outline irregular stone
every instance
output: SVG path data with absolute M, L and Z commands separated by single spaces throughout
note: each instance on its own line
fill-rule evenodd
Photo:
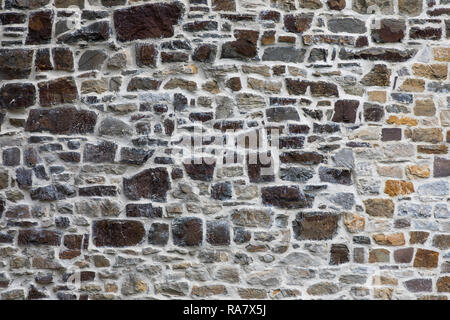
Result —
M 71 32 L 67 32 L 58 37 L 58 42 L 66 43 L 71 44 L 82 42 L 101 42 L 109 40 L 111 31 L 108 21 L 99 21 L 95 22 Z
M 286 209 L 304 208 L 308 208 L 312 206 L 313 198 L 309 195 L 305 194 L 296 186 L 277 186 L 273 187 L 265 187 L 261 189 L 262 200 L 264 205 L 274 206 Z
M 53 11 L 49 10 L 44 11 L 36 11 L 31 13 L 29 19 L 28 28 L 28 32 L 27 37 L 25 42 L 30 45 L 41 44 L 47 44 L 51 41 L 53 18 Z
M 206 225 L 206 241 L 212 245 L 220 246 L 223 245 L 230 245 L 230 236 L 229 225 L 227 221 L 208 221 Z
M 181 217 L 179 218 L 175 218 L 172 222 L 172 233 L 174 244 L 182 247 L 187 246 L 198 246 L 202 244 L 203 238 L 203 223 L 201 219 L 194 217 Z
M 169 225 L 164 223 L 153 223 L 150 228 L 149 230 L 148 239 L 149 244 L 161 246 L 163 246 L 167 244 L 169 239 Z
M 55 246 L 59 246 L 61 241 L 61 234 L 58 232 L 49 230 L 29 229 L 27 230 L 20 230 L 18 237 L 18 244 L 23 246 L 24 245 L 42 245 Z
M 101 220 L 97 221 L 94 221 L 92 227 L 92 237 L 94 245 L 98 247 L 120 247 L 133 246 L 139 244 L 143 239 L 145 234 L 145 230 L 141 222 L 128 220 Z
M 339 216 L 330 213 L 322 212 L 313 212 L 309 213 L 298 213 L 295 220 L 292 222 L 294 234 L 295 239 L 300 240 L 325 240 L 332 239 L 337 232 Z
M 367 30 L 365 24 L 365 22 L 361 20 L 353 18 L 332 18 L 328 20 L 328 28 L 331 32 L 338 33 L 344 32 L 347 33 L 365 33 Z
M 399 13 L 404 15 L 411 16 L 419 16 L 422 11 L 422 4 L 423 2 L 419 0 L 398 0 L 398 5 Z
M 170 184 L 169 175 L 166 168 L 156 168 L 152 169 L 147 169 L 129 178 L 123 178 L 123 191 L 126 197 L 133 200 L 138 200 L 141 198 L 150 199 L 154 201 L 161 202 L 166 202 L 167 192 L 170 188 Z
M 157 38 L 165 38 L 172 37 L 174 33 L 173 25 L 176 25 L 181 17 L 184 9 L 182 5 L 176 2 L 171 3 L 155 3 L 115 10 L 113 15 L 114 25 L 117 35 L 117 39 L 122 42 L 127 41 L 131 41 L 140 39 Z
M 101 50 L 88 50 L 84 51 L 79 60 L 78 65 L 78 70 L 82 71 L 93 70 L 101 70 L 102 66 L 105 61 L 107 57 L 106 53 L 105 53 Z
M 359 101 L 355 100 L 337 100 L 334 105 L 334 112 L 332 120 L 333 122 L 354 123 L 356 119 L 356 116 L 357 110 L 359 106 Z
M 39 94 L 39 98 L 41 106 L 49 106 L 74 102 L 78 97 L 78 93 L 76 84 L 73 77 L 66 77 L 44 82 L 38 82 Z
M 11 49 L 0 49 L 0 80 L 24 79 L 29 77 L 31 70 L 32 61 L 33 55 L 33 50 Z
M 107 141 L 102 141 L 97 144 L 93 144 L 87 143 L 84 148 L 83 156 L 83 160 L 86 162 L 100 163 L 107 162 L 114 162 L 116 152 L 117 148 L 117 145 L 111 142 Z
M 372 29 L 371 35 L 373 40 L 378 43 L 394 43 L 401 42 L 404 38 L 406 29 L 406 25 L 404 20 L 389 19 L 381 19 L 379 23 L 380 27 L 376 29 Z
M 413 266 L 419 268 L 436 268 L 438 265 L 439 253 L 431 250 L 422 249 L 418 248 L 416 252 L 414 261 Z
M 103 119 L 100 123 L 98 131 L 99 135 L 104 136 L 102 135 L 111 136 L 129 136 L 133 134 L 133 130 L 129 125 L 122 121 L 116 118 L 110 117 L 106 117 L 108 118 Z
M 284 16 L 284 29 L 289 32 L 296 33 L 302 33 L 308 30 L 311 26 L 311 25 L 314 15 L 310 13 L 305 13 L 303 14 L 298 14 L 294 15 L 292 14 L 288 14 Z
M 395 206 L 393 201 L 389 199 L 385 199 L 379 198 L 381 199 L 369 199 L 363 200 L 366 212 L 368 215 L 376 217 L 382 217 L 391 218 L 393 215 Z

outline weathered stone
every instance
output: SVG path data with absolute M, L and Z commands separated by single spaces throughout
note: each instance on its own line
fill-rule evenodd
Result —
M 18 237 L 18 244 L 23 246 L 24 245 L 42 245 L 55 246 L 59 246 L 61 241 L 61 235 L 59 232 L 48 230 L 30 229 L 28 230 L 20 230 Z
M 169 225 L 164 223 L 153 223 L 150 228 L 149 230 L 148 239 L 149 244 L 163 246 L 167 244 L 169 239 Z
M 324 167 L 319 167 L 319 176 L 321 181 L 335 184 L 339 184 L 350 185 L 354 182 L 352 182 L 351 174 L 350 170 L 346 169 L 339 169 Z
M 412 260 L 414 253 L 414 248 L 401 248 L 403 249 L 398 249 L 394 251 L 394 259 L 396 263 L 410 263 Z
M 158 53 L 156 46 L 153 44 L 139 43 L 135 45 L 136 57 L 136 62 L 137 66 L 142 67 L 154 67 L 156 66 Z
M 433 176 L 437 178 L 438 177 L 446 177 L 450 176 L 450 159 L 448 159 L 440 157 L 436 157 L 434 158 L 433 167 Z
M 230 236 L 229 225 L 227 221 L 208 221 L 206 225 L 206 241 L 212 245 L 218 245 L 216 246 L 225 245 L 229 245 L 230 243 Z
M 439 253 L 431 250 L 422 249 L 418 248 L 416 252 L 414 260 L 414 267 L 421 268 L 436 268 L 438 265 Z
M 402 14 L 410 16 L 416 16 L 420 14 L 422 10 L 422 4 L 423 2 L 419 0 L 399 0 L 398 2 L 398 6 L 400 14 Z
M 0 80 L 23 79 L 27 78 L 30 75 L 33 55 L 33 50 L 11 49 L 0 49 Z
M 120 247 L 133 246 L 139 244 L 143 239 L 145 234 L 145 230 L 141 222 L 129 220 L 101 220 L 97 221 L 94 221 L 92 227 L 92 237 L 94 245 L 98 247 Z
M 433 237 L 432 244 L 433 246 L 442 250 L 447 250 L 449 247 L 450 249 L 450 235 L 446 234 L 438 234 Z
M 97 144 L 86 144 L 84 149 L 83 156 L 83 160 L 86 162 L 100 163 L 107 162 L 114 162 L 116 152 L 117 148 L 117 145 L 111 142 L 107 141 L 102 141 Z
M 106 117 L 108 118 L 103 119 L 100 123 L 98 131 L 99 135 L 114 136 L 129 136 L 133 134 L 133 130 L 129 125 L 122 121 L 116 118 L 110 117 Z
M 78 93 L 76 83 L 72 77 L 66 77 L 44 82 L 38 82 L 39 94 L 39 98 L 41 106 L 50 106 L 54 105 L 74 102 L 78 97 Z
M 412 182 L 399 180 L 387 180 L 385 184 L 385 187 L 384 192 L 392 197 L 400 195 L 404 195 L 412 193 L 415 191 Z
M 380 245 L 401 246 L 405 244 L 405 240 L 404 235 L 403 233 L 396 233 L 394 234 L 375 234 L 374 233 L 373 238 L 376 243 Z
M 375 42 L 380 43 L 392 43 L 401 42 L 404 38 L 406 29 L 406 25 L 404 20 L 389 19 L 381 19 L 379 23 L 380 23 L 380 27 L 376 29 L 372 29 L 372 38 Z
M 117 39 L 120 41 L 128 41 L 151 38 L 165 38 L 172 37 L 174 34 L 173 25 L 177 24 L 179 19 L 181 18 L 183 8 L 179 3 L 173 2 L 175 3 L 155 3 L 115 10 L 113 15 L 115 29 L 117 33 Z
M 354 123 L 356 119 L 356 116 L 357 110 L 359 106 L 359 101 L 355 100 L 337 100 L 334 105 L 334 112 L 332 120 L 333 122 Z
M 361 20 L 353 18 L 333 18 L 328 20 L 328 28 L 331 32 L 338 33 L 342 32 L 349 33 L 365 33 L 367 29 L 366 30 L 365 22 Z
M 284 27 L 286 31 L 294 33 L 302 33 L 308 30 L 311 26 L 311 25 L 314 15 L 310 13 L 306 13 L 304 14 L 299 14 L 295 15 L 291 14 L 288 14 L 284 16 Z
M 78 63 L 78 68 L 80 71 L 93 70 L 101 70 L 103 64 L 107 57 L 106 53 L 105 53 L 101 50 L 86 50 L 81 56 Z
M 194 217 L 183 217 L 179 218 L 175 218 L 172 223 L 172 233 L 174 244 L 180 246 L 198 246 L 202 244 L 203 238 L 203 223 L 201 219 Z
M 371 249 L 369 253 L 369 263 L 386 263 L 390 261 L 390 252 L 386 249 Z
M 80 28 L 75 31 L 63 33 L 62 35 L 58 37 L 58 42 L 70 44 L 77 43 L 81 41 L 84 42 L 101 42 L 106 41 L 109 39 L 111 31 L 108 21 L 98 21 L 100 22 L 95 22 L 88 25 Z
M 395 206 L 393 201 L 389 199 L 383 199 L 379 198 L 381 199 L 371 199 L 363 200 L 363 202 L 365 206 L 366 213 L 371 216 L 378 217 L 382 217 L 391 218 L 393 215 Z
M 294 236 L 297 240 L 323 240 L 332 239 L 337 232 L 339 216 L 334 214 L 323 212 L 314 212 L 310 213 L 301 213 L 297 214 L 296 218 L 293 222 L 293 226 Z
M 308 287 L 307 292 L 310 295 L 314 295 L 312 296 L 319 295 L 330 295 L 338 293 L 340 291 L 339 287 L 335 284 L 330 282 L 319 282 Z
M 264 205 L 274 206 L 287 209 L 304 208 L 308 208 L 312 206 L 313 198 L 309 195 L 302 192 L 298 187 L 294 186 L 276 186 L 274 187 L 265 187 L 261 189 L 262 200 Z
M 437 291 L 440 292 L 446 292 L 446 293 L 450 292 L 450 277 L 448 276 L 443 276 L 438 279 L 436 283 Z
M 279 61 L 297 63 L 303 62 L 305 57 L 306 51 L 305 49 L 299 49 L 292 47 L 270 47 L 265 49 L 262 58 L 263 61 Z
M 214 173 L 215 166 L 215 162 L 211 163 L 210 158 L 206 162 L 205 159 L 194 159 L 187 163 L 183 163 L 186 172 L 190 178 L 194 180 L 207 181 L 211 181 L 213 177 Z
M 352 7 L 353 10 L 359 13 L 364 14 L 371 14 L 375 13 L 388 14 L 393 14 L 394 12 L 394 7 L 392 1 L 380 0 L 354 0 L 356 1 L 352 1 L 353 6 Z
M 366 86 L 377 86 L 386 87 L 390 86 L 390 79 L 391 73 L 390 69 L 388 69 L 386 65 L 380 64 L 376 64 L 371 70 L 371 71 L 364 76 L 361 81 L 361 85 L 362 84 Z
M 123 178 L 123 190 L 126 197 L 133 200 L 138 200 L 141 198 L 150 199 L 154 201 L 161 202 L 165 201 L 167 196 L 167 192 L 170 188 L 170 182 L 168 173 L 166 168 L 156 168 L 152 169 L 147 169 L 129 178 Z
M 413 292 L 431 292 L 432 290 L 432 280 L 430 279 L 410 279 L 412 280 L 405 281 L 404 284 L 408 291 Z
M 330 265 L 337 265 L 349 262 L 349 250 L 346 244 L 332 244 L 330 252 Z
M 47 10 L 45 11 L 38 11 L 30 13 L 28 28 L 28 32 L 26 40 L 26 44 L 47 44 L 51 41 L 53 18 L 53 11 Z
M 343 60 L 349 60 L 360 59 L 372 61 L 400 62 L 406 61 L 410 59 L 416 55 L 417 51 L 416 49 L 411 49 L 401 50 L 390 48 L 373 47 L 375 48 L 365 49 L 357 51 L 352 51 L 345 49 L 341 49 L 339 52 L 339 58 Z

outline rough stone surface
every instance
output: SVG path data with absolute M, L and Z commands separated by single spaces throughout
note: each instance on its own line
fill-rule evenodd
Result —
M 203 299 L 425 300 L 450 298 L 449 225 L 450 165 L 449 0 L 177 0 L 140 2 L 121 0 L 0 0 L 0 299 L 118 300 Z M 71 280 L 79 273 L 81 284 Z

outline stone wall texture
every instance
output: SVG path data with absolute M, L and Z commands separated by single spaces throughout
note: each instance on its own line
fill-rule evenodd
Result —
M 449 206 L 450 144 L 450 0 L 189 0 L 177 1 L 101 0 L 0 0 L 0 299 L 447 299 L 450 295 L 450 210 Z

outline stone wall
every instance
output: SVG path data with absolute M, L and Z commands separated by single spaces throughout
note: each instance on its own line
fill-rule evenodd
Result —
M 450 87 L 448 67 L 450 60 L 450 0 L 208 0 L 158 1 L 112 0 L 1 0 L 0 21 L 0 299 L 254 299 L 448 299 L 450 290 L 450 222 L 449 200 Z

